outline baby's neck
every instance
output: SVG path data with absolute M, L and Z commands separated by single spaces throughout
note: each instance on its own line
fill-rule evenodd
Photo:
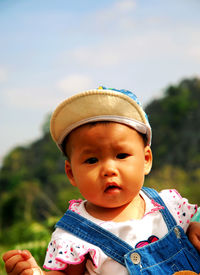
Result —
M 145 210 L 145 202 L 143 198 L 139 195 L 130 202 L 122 206 L 114 208 L 108 208 L 100 207 L 91 203 L 87 201 L 86 205 L 86 209 L 89 214 L 94 217 L 101 220 L 108 221 L 121 222 L 133 219 L 140 219 L 144 216 Z

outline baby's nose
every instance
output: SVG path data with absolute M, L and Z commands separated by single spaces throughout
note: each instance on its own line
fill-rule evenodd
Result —
M 118 173 L 117 169 L 113 162 L 112 161 L 108 161 L 110 162 L 105 163 L 102 168 L 101 175 L 104 177 L 109 177 L 116 176 Z
M 106 177 L 108 177 L 116 175 L 115 171 L 110 170 L 108 171 L 103 175 Z

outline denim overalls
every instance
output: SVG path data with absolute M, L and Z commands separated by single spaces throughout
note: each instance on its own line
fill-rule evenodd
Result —
M 70 232 L 81 239 L 100 247 L 105 254 L 126 267 L 130 274 L 156 274 L 161 275 L 172 274 L 178 271 L 185 270 L 190 270 L 199 273 L 200 271 L 200 256 L 193 246 L 192 246 L 182 228 L 176 224 L 176 222 L 161 198 L 155 190 L 148 188 L 141 189 L 152 199 L 164 207 L 165 208 L 160 211 L 168 229 L 168 234 L 159 240 L 155 242 L 140 248 L 134 248 L 130 245 L 113 234 L 94 223 L 74 212 L 67 210 L 63 217 L 58 222 L 55 226 Z

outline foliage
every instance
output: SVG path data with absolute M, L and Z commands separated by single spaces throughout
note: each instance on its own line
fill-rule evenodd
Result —
M 154 153 L 154 168 L 158 169 L 164 165 L 168 164 L 177 166 L 190 171 L 197 169 L 200 165 L 200 131 L 198 131 L 198 126 L 200 123 L 200 79 L 187 79 L 180 82 L 179 86 L 171 86 L 165 90 L 164 98 L 157 99 L 152 102 L 146 107 L 146 111 L 149 116 L 151 126 L 153 130 L 152 149 Z
M 36 222 L 19 222 L 8 228 L 4 233 L 4 237 L 1 242 L 2 245 L 12 245 L 25 242 L 42 240 L 48 240 L 49 238 L 49 231 L 45 226 L 40 223 Z
M 177 189 L 179 193 L 180 193 L 182 197 L 186 197 L 189 201 L 191 203 L 196 204 L 200 204 L 200 193 L 199 188 L 200 174 L 200 169 L 195 170 L 193 171 L 187 172 L 181 168 L 170 165 L 166 165 L 161 168 L 160 169 L 155 171 L 155 170 L 146 178 L 145 183 L 146 186 L 156 189 L 158 191 L 160 191 L 164 189 Z

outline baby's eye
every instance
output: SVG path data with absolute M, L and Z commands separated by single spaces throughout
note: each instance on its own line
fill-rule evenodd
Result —
M 98 160 L 98 159 L 94 157 L 92 157 L 87 159 L 86 158 L 85 163 L 89 164 L 93 164 L 99 161 Z
M 126 153 L 119 153 L 118 155 L 117 153 L 117 158 L 120 159 L 124 159 L 128 157 L 130 155 Z

